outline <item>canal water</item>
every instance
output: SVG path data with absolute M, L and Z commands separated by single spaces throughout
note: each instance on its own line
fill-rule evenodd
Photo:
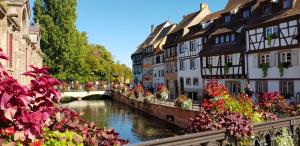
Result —
M 78 112 L 83 112 L 82 118 L 89 121 L 93 121 L 100 127 L 105 127 L 109 129 L 115 129 L 119 133 L 122 139 L 128 139 L 131 145 L 133 144 L 145 141 L 162 138 L 175 136 L 179 134 L 180 130 L 176 127 L 170 125 L 161 120 L 148 116 L 144 113 L 138 111 L 124 104 L 118 102 L 114 102 L 110 100 L 92 100 L 87 101 L 83 100 L 81 101 L 75 101 L 70 103 L 64 104 L 65 106 L 75 110 Z

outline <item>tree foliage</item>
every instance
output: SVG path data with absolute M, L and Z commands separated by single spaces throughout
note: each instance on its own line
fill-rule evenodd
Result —
M 88 43 L 87 33 L 78 31 L 75 24 L 77 17 L 76 10 L 77 4 L 77 0 L 65 0 L 61 1 L 57 0 L 36 0 L 34 4 L 34 21 L 39 23 L 42 37 L 41 38 L 41 47 L 45 55 L 44 58 L 44 64 L 51 67 L 50 74 L 61 80 L 67 81 L 76 81 L 84 82 L 102 80 L 108 80 L 112 78 L 112 74 L 115 73 L 124 80 L 124 78 L 131 80 L 131 69 L 117 62 L 115 63 L 112 56 L 109 51 L 106 50 L 104 46 L 98 45 L 92 45 Z

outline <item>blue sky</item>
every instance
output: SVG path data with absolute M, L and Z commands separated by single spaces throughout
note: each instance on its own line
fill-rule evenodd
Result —
M 78 0 L 77 14 L 78 16 L 76 25 L 79 31 L 84 31 L 88 33 L 89 42 L 95 44 L 100 44 L 104 46 L 111 52 L 115 59 L 131 67 L 131 60 L 130 58 L 131 54 L 142 41 L 149 35 L 151 24 L 157 25 L 166 20 L 169 20 L 174 23 L 178 23 L 182 19 L 183 15 L 199 10 L 199 6 L 201 2 L 207 3 L 211 11 L 215 12 L 223 8 L 228 0 Z M 31 6 L 33 6 L 33 0 L 31 0 Z

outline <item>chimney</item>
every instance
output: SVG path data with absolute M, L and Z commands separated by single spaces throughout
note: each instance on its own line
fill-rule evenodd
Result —
M 152 23 L 151 28 L 151 33 L 155 32 L 154 31 L 154 27 L 155 27 Z
M 200 11 L 201 11 L 208 8 L 208 4 L 204 3 L 201 3 L 200 6 Z

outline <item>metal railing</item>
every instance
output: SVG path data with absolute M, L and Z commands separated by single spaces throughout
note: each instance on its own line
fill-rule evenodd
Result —
M 198 146 L 202 145 L 209 146 L 221 146 L 229 144 L 233 146 L 237 146 L 239 145 L 237 141 L 230 141 L 225 129 L 220 130 L 203 132 L 172 137 L 148 141 L 141 143 L 133 145 L 136 146 L 191 146 Z M 296 116 L 273 121 L 271 121 L 259 124 L 254 125 L 254 135 L 252 140 L 252 144 L 249 146 L 275 146 L 275 140 L 276 136 L 280 135 L 281 129 L 283 128 L 287 128 L 294 141 L 295 146 L 299 146 L 300 134 L 300 116 Z

